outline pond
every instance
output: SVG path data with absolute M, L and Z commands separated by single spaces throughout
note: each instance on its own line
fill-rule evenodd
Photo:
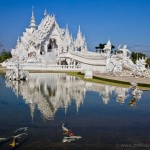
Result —
M 28 82 L 22 81 L 5 81 L 4 75 L 0 74 L 0 149 L 8 150 L 13 148 L 13 142 L 17 145 L 14 149 L 25 150 L 35 149 L 37 150 L 58 149 L 63 150 L 72 149 L 70 150 L 79 149 L 91 149 L 95 150 L 104 149 L 112 150 L 121 149 L 150 149 L 150 99 L 149 101 L 150 91 L 141 91 L 136 89 L 139 92 L 135 95 L 135 89 L 132 88 L 126 88 L 92 83 L 81 80 L 79 78 L 66 75 L 62 73 L 30 73 Z M 15 129 L 26 127 L 29 129 L 20 131 L 15 133 Z M 14 141 L 14 137 L 17 133 L 21 135 L 15 142 Z M 2 142 L 2 138 L 8 138 L 7 140 Z

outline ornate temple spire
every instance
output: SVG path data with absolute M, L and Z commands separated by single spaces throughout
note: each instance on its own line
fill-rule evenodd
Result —
M 66 33 L 69 34 L 68 23 L 66 26 Z
M 47 12 L 45 8 L 44 15 L 44 17 L 47 16 Z
M 78 37 L 82 37 L 82 34 L 80 28 L 80 24 L 79 26 L 77 36 Z
M 78 32 L 82 32 L 80 30 L 80 26 L 79 24 L 78 31 Z
M 82 33 L 80 29 L 80 24 L 79 26 L 77 36 L 77 37 L 74 43 L 77 51 L 87 51 L 87 47 L 85 37 L 86 36 L 82 36 Z
M 72 38 L 69 32 L 68 25 L 67 23 L 65 31 L 65 38 L 66 44 L 67 46 L 71 46 L 72 42 Z
M 20 41 L 20 37 L 18 36 L 16 47 L 17 49 L 19 47 Z
M 110 38 L 109 38 L 106 44 L 107 45 L 105 45 L 103 50 L 108 50 L 106 51 L 110 53 L 112 48 L 112 44 L 111 43 Z
M 73 43 L 73 37 L 71 33 L 71 40 Z
M 17 44 L 21 43 L 20 42 L 20 37 L 18 35 Z
M 32 14 L 30 24 L 30 28 L 36 29 L 36 27 L 34 15 L 33 6 L 32 8 Z
M 111 45 L 110 37 L 109 36 L 107 44 L 110 45 Z

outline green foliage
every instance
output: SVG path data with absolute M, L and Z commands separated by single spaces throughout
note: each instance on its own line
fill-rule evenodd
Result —
M 145 54 L 141 53 L 132 52 L 131 55 L 131 61 L 132 59 L 133 63 L 136 63 L 136 60 L 140 58 L 145 58 L 146 57 Z
M 112 47 L 110 48 L 115 49 L 115 46 L 113 45 L 110 46 Z
M 95 50 L 100 50 L 104 49 L 104 48 L 106 44 L 107 43 L 102 43 L 104 44 L 100 43 L 99 45 L 95 47 L 97 49 Z M 111 45 L 111 48 L 114 49 L 116 47 L 113 45 Z
M 4 49 L 0 54 L 0 63 L 4 62 L 5 60 L 11 58 L 12 57 L 11 52 L 6 52 Z
M 100 43 L 99 45 L 95 47 L 97 53 L 98 52 L 102 52 L 102 53 L 106 51 L 103 50 L 106 44 L 107 43 L 102 43 L 104 44 Z M 114 49 L 116 47 L 113 45 L 111 45 L 111 48 Z M 113 51 L 110 52 L 113 53 Z
M 146 62 L 146 66 L 149 67 L 150 67 L 150 58 L 147 58 Z
M 101 42 L 99 45 L 94 48 L 99 49 L 103 49 L 106 44 L 107 43 L 102 44 Z
M 146 58 L 146 55 L 142 53 L 140 53 L 132 52 L 131 55 L 131 60 L 134 62 L 132 63 L 136 63 L 136 60 L 140 58 Z M 146 67 L 150 66 L 150 56 L 148 59 L 147 57 L 146 63 Z

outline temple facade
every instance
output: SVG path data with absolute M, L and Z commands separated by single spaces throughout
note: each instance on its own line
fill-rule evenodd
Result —
M 59 57 L 61 53 L 66 53 L 70 51 L 78 51 L 83 52 L 87 51 L 87 47 L 85 39 L 85 36 L 83 36 L 81 31 L 80 30 L 80 25 L 78 31 L 77 36 L 74 40 L 73 38 L 69 31 L 68 27 L 67 25 L 65 29 L 59 27 L 59 26 L 54 15 L 48 15 L 46 11 L 45 9 L 44 16 L 44 17 L 39 25 L 36 30 L 35 18 L 34 17 L 34 13 L 32 10 L 32 15 L 29 28 L 26 28 L 26 29 L 21 38 L 18 37 L 16 48 L 11 51 L 14 60 L 19 60 L 19 62 L 38 63 L 52 64 L 55 65 L 57 64 L 64 65 L 68 64 L 65 59 Z
M 117 75 L 128 75 L 144 77 L 150 77 L 150 71 L 145 68 L 145 64 L 146 58 L 139 59 L 135 65 L 130 58 L 131 53 L 128 49 L 126 45 L 121 44 L 118 48 L 115 53 L 112 53 L 112 45 L 110 39 L 108 41 L 105 45 L 103 49 L 98 52 L 94 52 L 88 51 L 86 40 L 81 31 L 80 26 L 79 26 L 76 38 L 73 38 L 69 31 L 68 26 L 64 29 L 65 28 L 60 28 L 58 24 L 54 15 L 48 15 L 45 9 L 43 18 L 38 26 L 36 24 L 33 9 L 30 23 L 29 27 L 25 29 L 22 36 L 18 38 L 16 46 L 11 52 L 12 58 L 4 62 L 2 65 L 7 67 L 8 69 L 12 69 L 18 62 L 22 68 L 26 70 L 65 70 L 80 71 L 85 73 L 85 77 L 92 76 L 92 72 L 96 72 Z

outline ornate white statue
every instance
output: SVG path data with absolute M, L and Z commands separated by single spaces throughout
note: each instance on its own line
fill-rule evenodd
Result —
M 112 45 L 110 41 L 110 38 L 104 47 L 104 49 L 103 49 L 105 52 L 106 53 L 109 55 L 111 54 Z
M 28 73 L 29 75 L 28 71 L 24 71 L 19 65 L 20 64 L 17 64 L 15 69 L 9 70 L 11 71 L 6 71 L 6 75 L 5 76 L 7 80 L 28 80 Z
M 93 74 L 92 70 L 85 70 L 85 74 L 84 78 L 93 78 Z

